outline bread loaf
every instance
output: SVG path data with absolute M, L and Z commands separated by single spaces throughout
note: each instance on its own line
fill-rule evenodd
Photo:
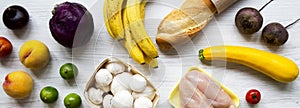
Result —
M 227 3 L 225 2 L 215 2 L 218 1 L 226 1 L 233 2 L 230 0 L 213 0 L 214 2 L 210 0 L 185 0 L 182 4 L 179 9 L 175 9 L 173 10 L 163 19 L 158 28 L 156 39 L 156 42 L 161 50 L 168 50 L 172 49 L 177 46 L 184 44 L 188 42 L 198 33 L 203 29 L 212 18 L 214 14 L 218 11 L 216 7 L 215 7 L 214 3 Z M 219 5 L 228 7 L 231 4 L 228 4 L 224 5 Z

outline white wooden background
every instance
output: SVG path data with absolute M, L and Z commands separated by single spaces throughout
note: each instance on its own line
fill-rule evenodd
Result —
M 90 43 L 82 48 L 73 49 L 73 51 L 65 48 L 57 43 L 51 36 L 48 23 L 51 16 L 51 11 L 55 4 L 61 3 L 65 0 L 0 0 L 0 8 L 1 18 L 4 10 L 9 6 L 15 4 L 22 5 L 29 11 L 30 17 L 30 21 L 27 27 L 21 30 L 13 31 L 6 28 L 1 19 L 0 24 L 0 35 L 8 38 L 12 43 L 14 47 L 12 54 L 8 58 L 0 59 L 0 79 L 2 84 L 4 77 L 10 72 L 18 70 L 23 70 L 31 74 L 34 79 L 34 88 L 31 95 L 27 99 L 19 100 L 12 99 L 6 95 L 1 86 L 0 93 L 0 108 L 15 108 L 19 107 L 34 108 L 48 107 L 53 108 L 63 108 L 63 99 L 68 93 L 73 92 L 80 94 L 83 100 L 82 107 L 88 108 L 82 93 L 85 85 L 90 76 L 94 71 L 95 67 L 105 58 L 115 56 L 143 71 L 156 86 L 160 94 L 159 108 L 167 108 L 171 107 L 168 103 L 167 98 L 170 92 L 176 83 L 190 66 L 198 66 L 213 74 L 214 77 L 225 85 L 238 95 L 241 101 L 240 108 L 247 108 L 251 107 L 262 108 L 300 108 L 300 78 L 292 82 L 287 84 L 279 83 L 260 73 L 244 66 L 227 62 L 227 67 L 205 65 L 199 61 L 197 55 L 199 49 L 212 45 L 220 44 L 248 46 L 276 53 L 287 57 L 295 61 L 297 65 L 300 65 L 300 40 L 299 36 L 300 22 L 290 27 L 288 30 L 290 37 L 286 44 L 277 48 L 268 46 L 260 41 L 260 32 L 248 36 L 240 34 L 237 30 L 234 24 L 234 17 L 239 8 L 248 6 L 258 8 L 263 7 L 261 6 L 269 0 L 241 0 L 222 13 L 216 16 L 200 34 L 194 38 L 192 42 L 174 51 L 166 52 L 160 51 L 159 64 L 159 68 L 154 70 L 146 66 L 142 66 L 137 64 L 129 58 L 125 49 L 120 45 L 112 40 L 107 33 L 105 28 L 102 14 L 103 0 L 94 1 L 90 0 L 68 0 L 81 3 L 89 9 L 94 17 L 95 27 L 95 32 Z M 51 54 L 51 60 L 47 67 L 42 70 L 34 72 L 24 67 L 20 62 L 18 58 L 19 47 L 26 41 L 31 39 L 36 39 L 42 41 L 49 47 Z M 264 18 L 264 22 L 263 26 L 271 22 L 279 22 L 284 25 L 286 25 L 300 17 L 300 0 L 275 0 L 261 12 Z M 179 6 L 182 0 L 160 1 L 162 0 L 152 0 L 152 3 L 148 3 L 146 10 L 146 18 L 145 22 L 146 28 L 154 41 L 158 25 L 162 18 L 174 8 Z M 79 67 L 79 75 L 75 81 L 68 82 L 62 79 L 59 74 L 59 67 L 66 62 L 71 62 L 75 64 Z M 56 87 L 59 91 L 60 95 L 58 101 L 52 104 L 45 104 L 39 98 L 39 93 L 42 88 L 49 85 Z M 262 94 L 262 98 L 260 103 L 254 106 L 247 104 L 244 98 L 247 91 L 253 88 L 260 90 Z

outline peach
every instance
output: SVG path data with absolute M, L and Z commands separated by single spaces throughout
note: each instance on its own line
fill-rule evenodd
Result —
M 11 43 L 8 39 L 4 37 L 0 37 L 0 57 L 5 57 L 11 54 L 13 47 Z
M 6 94 L 15 99 L 23 99 L 27 97 L 31 94 L 33 87 L 33 80 L 31 76 L 27 73 L 23 71 L 15 71 L 6 75 L 5 80 L 2 85 L 3 88 Z
M 46 66 L 48 63 L 50 59 L 50 53 L 48 48 L 45 44 L 40 41 L 36 40 L 30 40 L 26 42 L 25 42 L 20 49 L 19 54 L 19 58 L 22 64 L 26 67 L 32 69 L 40 69 Z

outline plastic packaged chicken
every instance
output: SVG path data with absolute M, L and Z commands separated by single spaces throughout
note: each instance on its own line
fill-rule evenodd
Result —
M 201 69 L 196 67 L 192 67 L 179 82 L 171 93 L 169 97 L 169 102 L 176 108 L 237 108 L 239 105 L 239 97 L 223 85 L 218 82 L 212 78 L 209 74 Z

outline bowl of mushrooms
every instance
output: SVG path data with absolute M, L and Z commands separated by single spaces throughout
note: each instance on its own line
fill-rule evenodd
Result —
M 142 73 L 132 66 L 128 64 L 123 62 L 117 58 L 113 57 L 104 59 L 96 69 L 87 83 L 84 90 L 84 96 L 90 106 L 90 107 L 113 108 L 155 108 L 159 99 L 159 95 L 157 90 L 155 87 Z

